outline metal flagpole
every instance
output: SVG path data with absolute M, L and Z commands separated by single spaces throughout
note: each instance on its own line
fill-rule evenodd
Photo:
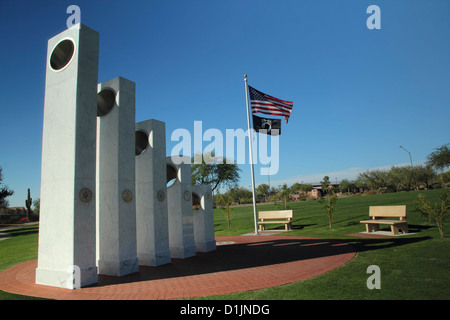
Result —
M 249 101 L 248 92 L 247 75 L 244 75 L 245 89 L 246 96 L 247 116 L 248 127 L 249 143 L 249 152 L 251 169 L 252 185 L 253 205 L 254 217 L 255 235 L 259 235 L 258 231 L 257 216 L 256 204 L 255 189 L 254 166 L 253 163 L 253 158 L 252 137 L 252 132 L 250 122 L 250 116 Z

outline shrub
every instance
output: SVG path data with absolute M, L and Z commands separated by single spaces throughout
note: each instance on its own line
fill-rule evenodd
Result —
M 420 194 L 418 195 L 417 206 L 417 210 L 421 215 L 429 220 L 429 222 L 434 222 L 437 226 L 439 230 L 441 238 L 445 237 L 444 236 L 444 222 L 447 217 L 447 211 L 450 207 L 450 198 L 449 191 L 445 190 L 439 197 L 442 203 L 435 203 L 431 204 L 424 195 Z

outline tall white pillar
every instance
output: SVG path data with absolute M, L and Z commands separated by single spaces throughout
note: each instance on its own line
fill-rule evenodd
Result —
M 36 283 L 46 285 L 67 288 L 89 285 L 97 282 L 96 251 L 95 184 L 97 90 L 98 74 L 99 36 L 97 32 L 83 25 L 79 24 L 48 40 L 45 92 L 41 171 L 41 198 L 38 262 L 36 273 Z
M 135 83 L 120 77 L 98 84 L 97 105 L 97 191 L 97 238 L 98 274 L 121 276 L 139 271 L 136 242 L 135 167 Z
M 136 134 L 136 203 L 137 225 L 137 251 L 140 265 L 151 266 L 157 266 L 170 263 L 171 259 L 169 247 L 168 218 L 167 201 L 166 178 L 166 154 L 165 123 L 155 120 L 149 120 L 140 122 L 135 125 Z
M 169 227 L 169 237 L 170 249 L 172 258 L 186 258 L 195 256 L 196 252 L 194 240 L 193 219 L 192 192 L 190 158 L 186 157 L 181 164 L 176 164 L 172 161 L 171 157 L 167 157 L 167 180 L 175 179 L 175 182 L 167 188 Z
M 192 190 L 193 204 L 197 207 L 194 211 L 193 217 L 194 231 L 194 238 L 196 250 L 198 252 L 205 252 L 214 251 L 216 248 L 216 244 L 214 230 L 213 202 L 212 195 L 212 189 L 210 185 L 193 185 Z

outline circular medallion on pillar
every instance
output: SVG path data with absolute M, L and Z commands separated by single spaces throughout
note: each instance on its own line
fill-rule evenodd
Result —
M 79 194 L 79 198 L 82 202 L 87 203 L 91 201 L 92 197 L 92 191 L 88 188 L 85 188 L 81 189 Z
M 157 199 L 160 201 L 164 201 L 165 197 L 165 192 L 163 190 L 159 190 L 157 193 Z
M 187 201 L 191 200 L 191 191 L 190 193 L 187 189 L 184 193 L 184 199 Z
M 123 200 L 127 203 L 131 202 L 131 201 L 133 198 L 133 194 L 129 189 L 125 189 L 122 194 L 122 196 Z

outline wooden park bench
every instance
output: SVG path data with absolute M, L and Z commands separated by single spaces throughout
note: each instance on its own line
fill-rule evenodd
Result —
M 292 226 L 293 210 L 281 210 L 279 211 L 259 211 L 258 213 L 258 217 L 260 221 L 258 221 L 259 228 L 260 232 L 265 230 L 264 228 L 266 224 L 284 224 L 285 226 L 285 230 L 287 231 L 292 230 Z
M 399 205 L 395 206 L 369 206 L 369 216 L 372 217 L 372 220 L 364 220 L 359 222 L 366 224 L 366 231 L 368 232 L 379 231 L 379 224 L 390 225 L 391 229 L 393 235 L 398 234 L 400 229 L 404 233 L 408 233 L 408 225 L 406 219 L 406 205 Z M 394 218 L 397 217 L 401 219 L 396 220 L 378 219 L 381 218 Z

